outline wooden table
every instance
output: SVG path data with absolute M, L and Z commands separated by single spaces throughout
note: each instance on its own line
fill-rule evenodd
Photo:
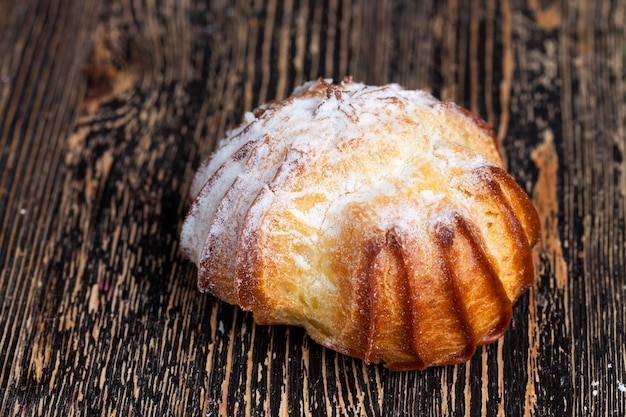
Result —
M 626 415 L 626 240 L 625 233 L 626 149 L 626 2 L 619 0 L 584 1 L 494 0 L 398 1 L 280 0 L 162 1 L 3 0 L 0 9 L 0 415 L 203 416 L 230 415 L 424 415 L 522 416 Z M 321 348 L 297 328 L 254 326 L 251 315 L 196 291 L 195 267 L 179 254 L 179 229 L 188 206 L 185 197 L 195 169 L 210 153 L 217 138 L 241 120 L 243 112 L 271 98 L 283 98 L 301 82 L 321 76 L 339 79 L 350 74 L 355 80 L 373 84 L 397 82 L 408 88 L 427 88 L 440 98 L 454 100 L 484 117 L 497 133 L 511 173 L 532 197 L 540 214 L 544 236 L 537 254 L 538 284 L 515 305 L 513 323 L 502 340 L 479 350 L 470 363 L 398 374 Z

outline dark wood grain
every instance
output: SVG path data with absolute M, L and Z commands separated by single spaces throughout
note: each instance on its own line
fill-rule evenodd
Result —
M 312 0 L 150 1 L 5 0 L 0 7 L 0 415 L 204 416 L 227 415 L 425 415 L 517 416 L 626 415 L 626 315 L 623 304 L 626 297 L 626 3 L 618 0 L 586 1 L 491 0 L 401 1 Z M 226 129 L 237 124 L 244 112 L 269 99 L 286 97 L 299 83 L 321 76 L 340 79 L 347 75 L 370 84 L 397 82 L 408 88 L 426 88 L 442 99 L 451 99 L 481 115 L 496 130 L 509 170 L 533 198 L 542 219 L 543 238 L 536 254 L 538 282 L 515 306 L 513 321 L 503 340 L 483 348 L 466 364 L 397 374 L 319 347 L 300 328 L 255 326 L 251 315 L 196 291 L 195 268 L 179 254 L 178 233 L 188 206 L 186 195 L 193 173 Z

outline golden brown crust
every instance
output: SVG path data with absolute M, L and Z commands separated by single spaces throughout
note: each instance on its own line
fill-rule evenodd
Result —
M 202 250 L 186 248 L 189 254 L 199 253 L 199 287 L 254 313 L 259 324 L 286 324 L 304 326 L 311 337 L 328 348 L 397 370 L 417 369 L 466 361 L 481 346 L 502 336 L 512 317 L 512 304 L 535 281 L 531 250 L 539 238 L 539 219 L 527 195 L 502 168 L 494 134 L 485 122 L 451 102 L 442 103 L 422 91 L 403 91 L 397 86 L 372 87 L 345 81 L 337 86 L 320 79 L 300 87 L 287 101 L 266 103 L 251 116 L 247 124 L 225 139 L 212 164 L 204 165 L 197 182 L 208 182 L 197 195 L 189 224 L 197 223 L 199 206 L 212 211 L 203 217 L 209 226 L 183 228 L 183 247 L 202 241 Z M 210 203 L 205 197 L 212 192 L 219 201 Z

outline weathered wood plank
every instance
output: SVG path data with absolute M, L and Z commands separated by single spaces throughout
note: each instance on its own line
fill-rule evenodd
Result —
M 541 2 L 534 0 L 409 1 L 305 0 L 136 1 L 78 2 L 67 0 L 0 3 L 0 415 L 426 415 L 626 415 L 625 288 L 626 110 L 626 3 L 617 0 Z M 468 364 L 416 372 L 394 373 L 319 347 L 298 328 L 256 326 L 250 315 L 195 290 L 195 268 L 178 253 L 178 232 L 187 207 L 186 193 L 195 168 L 211 151 L 217 138 L 240 120 L 242 113 L 269 99 L 285 97 L 296 84 L 320 76 L 340 79 L 347 75 L 368 83 L 398 82 L 409 88 L 429 88 L 436 96 L 457 101 L 484 117 L 497 133 L 510 170 L 533 198 L 542 219 L 544 237 L 537 255 L 540 274 L 537 286 L 517 303 L 513 323 L 503 340 L 481 349 Z
M 3 151 L 0 160 L 0 350 L 0 407 L 3 415 L 20 412 L 21 406 L 15 400 L 19 392 L 45 393 L 45 387 L 25 388 L 15 382 L 18 375 L 29 374 L 39 378 L 54 362 L 54 347 L 46 343 L 48 339 L 36 336 L 39 329 L 34 317 L 42 314 L 41 301 L 52 291 L 45 273 L 54 249 L 54 238 L 59 226 L 57 214 L 63 175 L 64 139 L 71 132 L 84 87 L 81 74 L 82 62 L 89 52 L 90 27 L 97 21 L 97 8 L 84 6 L 81 2 L 53 1 L 40 3 L 7 1 L 0 6 L 3 34 L 0 39 L 0 147 Z M 28 348 L 35 342 L 41 347 L 36 353 Z

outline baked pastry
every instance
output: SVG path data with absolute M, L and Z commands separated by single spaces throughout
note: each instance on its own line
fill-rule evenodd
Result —
M 500 338 L 511 320 L 513 303 L 535 281 L 531 250 L 539 238 L 539 218 L 527 195 L 503 169 L 493 132 L 484 122 L 452 102 L 441 102 L 424 91 L 406 91 L 397 85 L 369 86 L 346 79 L 338 85 L 321 78 L 298 87 L 288 99 L 266 103 L 245 116 L 244 122 L 221 139 L 214 154 L 198 169 L 190 189 L 191 207 L 181 231 L 181 246 L 185 255 L 198 265 L 198 288 L 251 312 L 258 323 L 303 326 L 314 340 L 334 350 L 397 370 L 415 369 L 461 362 L 471 357 L 477 347 Z

